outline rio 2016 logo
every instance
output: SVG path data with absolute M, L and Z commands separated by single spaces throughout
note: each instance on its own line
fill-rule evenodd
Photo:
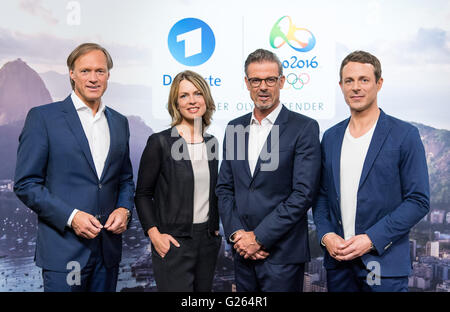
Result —
M 171 29 L 168 36 L 168 44 L 169 50 L 174 58 L 180 63 L 187 66 L 197 66 L 206 62 L 212 55 L 215 49 L 215 37 L 213 32 L 210 27 L 206 23 L 199 19 L 193 18 L 186 18 L 177 22 Z
M 270 44 L 272 47 L 277 49 L 281 47 L 286 43 L 293 49 L 299 52 L 307 52 L 313 49 L 316 43 L 316 40 L 314 34 L 306 28 L 300 28 L 295 26 L 292 22 L 291 17 L 287 16 L 283 16 L 278 20 L 272 28 L 270 35 Z M 285 26 L 287 22 L 289 22 L 286 33 L 282 31 L 281 26 Z M 279 38 L 281 39 L 281 44 L 280 40 L 276 40 Z

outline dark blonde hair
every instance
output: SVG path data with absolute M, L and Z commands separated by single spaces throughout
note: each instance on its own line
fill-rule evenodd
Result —
M 113 62 L 111 57 L 107 50 L 98 44 L 94 43 L 83 43 L 73 50 L 67 59 L 67 64 L 69 71 L 73 71 L 75 62 L 78 58 L 87 53 L 94 50 L 98 50 L 102 51 L 105 55 L 106 58 L 108 71 L 113 67 Z M 69 77 L 72 88 L 73 90 L 75 86 L 75 85 L 74 81 Z
M 342 82 L 342 72 L 345 65 L 346 65 L 350 62 L 355 62 L 365 64 L 369 64 L 373 65 L 374 69 L 374 73 L 376 82 L 381 78 L 382 72 L 381 68 L 381 64 L 377 57 L 367 52 L 363 51 L 354 51 L 345 57 L 341 64 L 340 71 L 340 82 Z
M 181 114 L 178 109 L 178 102 L 177 102 L 179 90 L 179 86 L 182 80 L 186 80 L 192 83 L 202 94 L 205 101 L 206 107 L 206 111 L 202 118 L 203 129 L 210 125 L 213 113 L 215 112 L 215 104 L 213 99 L 211 93 L 210 89 L 204 78 L 197 73 L 189 70 L 187 70 L 177 74 L 173 80 L 169 94 L 168 105 L 168 109 L 169 113 L 172 118 L 171 127 L 175 126 L 181 123 L 183 118 Z

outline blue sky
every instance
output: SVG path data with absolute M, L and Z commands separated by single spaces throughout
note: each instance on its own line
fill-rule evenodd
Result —
M 448 103 L 450 96 L 450 2 L 442 0 L 421 1 L 415 0 L 379 1 L 375 0 L 363 1 L 350 0 L 336 1 L 329 0 L 309 1 L 230 1 L 224 2 L 196 0 L 186 1 L 137 1 L 85 0 L 73 1 L 49 0 L 18 0 L 2 2 L 0 25 L 0 67 L 6 62 L 20 57 L 38 72 L 53 70 L 62 73 L 67 71 L 65 65 L 66 57 L 77 44 L 87 41 L 96 41 L 105 45 L 114 57 L 115 64 L 110 81 L 151 86 L 151 63 L 152 51 L 157 48 L 152 43 L 152 37 L 162 31 L 154 22 L 162 18 L 177 19 L 190 16 L 219 15 L 231 18 L 236 15 L 249 16 L 266 16 L 269 11 L 279 16 L 301 12 L 328 27 L 336 42 L 336 68 L 347 53 L 357 49 L 368 50 L 380 59 L 383 69 L 384 85 L 379 95 L 379 104 L 385 111 L 405 120 L 416 121 L 438 128 L 450 129 L 450 107 Z M 327 125 L 346 117 L 349 113 L 337 87 L 338 74 L 336 72 L 336 86 L 323 86 L 336 88 L 336 117 L 322 122 Z M 74 12 L 73 3 L 80 8 L 80 25 L 69 25 L 67 21 L 69 15 Z

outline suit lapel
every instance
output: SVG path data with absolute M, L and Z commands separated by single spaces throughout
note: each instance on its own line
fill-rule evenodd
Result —
M 366 179 L 375 160 L 391 128 L 386 117 L 385 113 L 380 109 L 380 116 L 373 134 L 372 140 L 371 140 L 364 163 L 359 185 L 359 189 Z
M 261 152 L 266 151 L 271 154 L 272 147 L 279 143 L 279 140 L 283 132 L 287 128 L 287 124 L 289 116 L 289 110 L 282 106 L 281 110 L 273 126 L 277 126 L 278 128 L 278 135 L 272 135 L 274 131 L 273 127 L 269 133 L 265 143 L 261 150 L 260 154 L 258 158 L 254 173 L 252 179 L 253 181 L 260 170 L 262 160 L 261 157 Z M 247 154 L 248 152 L 248 143 L 247 145 Z M 248 166 L 248 160 L 247 163 L 247 168 Z M 282 105 L 281 103 L 278 105 Z
M 210 181 L 210 190 L 209 195 L 211 199 L 212 197 L 212 193 L 215 192 L 215 187 L 217 176 L 217 167 L 214 165 L 217 163 L 218 157 L 218 146 L 215 144 L 211 146 L 209 142 L 213 137 L 205 133 L 203 136 L 206 147 L 208 162 Z
M 176 126 L 173 126 L 170 130 L 170 135 L 169 139 L 171 151 L 172 154 L 172 149 L 174 144 L 177 144 L 176 149 L 178 149 L 177 152 L 179 152 L 182 158 L 178 160 L 182 163 L 189 168 L 192 173 L 194 171 L 193 170 L 187 145 L 187 143 L 184 138 L 180 135 Z
M 115 148 L 117 136 L 116 132 L 117 130 L 115 126 L 116 119 L 115 121 L 113 114 L 109 111 L 108 107 L 106 107 L 104 112 L 107 120 L 109 130 L 110 138 L 110 144 L 108 153 L 100 180 L 101 181 L 104 177 L 107 170 L 110 165 L 112 156 L 112 152 L 113 148 Z
M 79 144 L 84 155 L 86 159 L 94 173 L 96 177 L 98 177 L 93 160 L 90 150 L 88 141 L 86 137 L 85 133 L 78 115 L 74 105 L 69 95 L 63 102 L 62 110 L 65 118 L 71 130 Z
M 349 118 L 338 128 L 335 130 L 337 131 L 333 145 L 332 156 L 332 169 L 335 188 L 336 194 L 340 195 L 340 168 L 341 150 L 346 128 L 347 128 L 350 118 Z
M 248 119 L 246 119 L 243 125 L 244 129 L 245 143 L 244 141 L 245 156 L 243 161 L 242 162 L 245 171 L 250 179 L 252 179 L 251 171 L 250 170 L 248 160 L 249 137 L 249 135 L 251 118 L 252 114 L 249 114 Z M 235 144 L 235 156 L 239 155 L 238 150 L 241 147 L 237 144 L 239 143 L 239 138 L 238 138 L 234 140 Z M 239 132 L 237 135 L 239 136 Z

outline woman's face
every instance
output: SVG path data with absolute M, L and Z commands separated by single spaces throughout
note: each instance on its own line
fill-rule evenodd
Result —
M 177 100 L 178 106 L 180 113 L 185 120 L 192 123 L 195 118 L 201 118 L 205 114 L 206 110 L 206 104 L 202 92 L 195 87 L 189 80 L 183 80 L 180 82 Z

